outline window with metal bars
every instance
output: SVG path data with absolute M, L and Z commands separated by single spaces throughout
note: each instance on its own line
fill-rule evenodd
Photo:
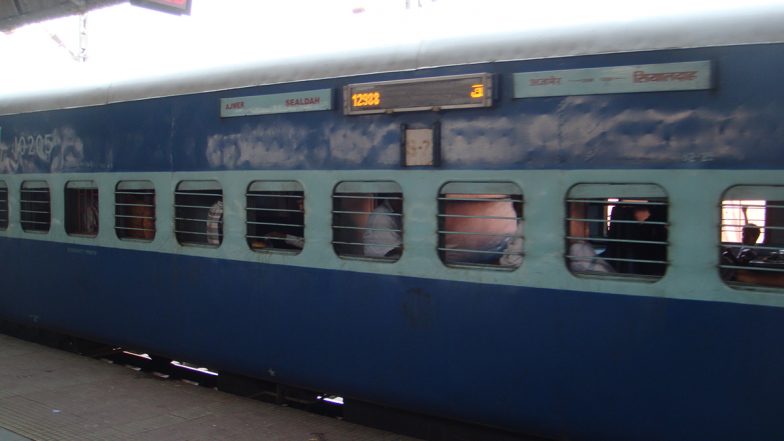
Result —
M 247 212 L 246 231 L 246 239 L 249 247 L 255 251 L 264 252 L 279 252 L 299 254 L 304 246 L 304 192 L 301 184 L 295 181 L 255 181 L 249 185 L 246 195 L 246 208 Z
M 99 227 L 98 206 L 98 189 L 93 181 L 70 181 L 66 183 L 64 195 L 65 211 L 65 231 L 69 235 L 93 237 L 97 236 Z
M 122 240 L 130 240 L 151 241 L 155 238 L 156 232 L 155 222 L 156 218 L 155 192 L 154 185 L 150 181 L 120 181 L 115 188 L 115 231 L 118 238 Z
M 32 232 L 45 233 L 49 231 L 51 222 L 51 203 L 49 187 L 47 181 L 25 181 L 21 184 L 20 195 L 20 210 L 21 226 L 24 232 Z
M 737 288 L 760 287 L 784 287 L 784 186 L 765 186 L 743 185 L 730 188 L 723 195 L 720 209 L 721 215 L 721 245 L 719 251 L 719 270 L 721 278 L 730 285 Z
M 438 252 L 443 263 L 449 266 L 483 267 L 502 269 L 515 269 L 522 264 L 524 252 L 523 217 L 523 195 L 521 190 L 516 184 L 507 182 L 450 182 L 441 187 L 439 194 L 439 241 Z
M 4 181 L 0 181 L 0 230 L 4 230 L 8 229 L 9 219 L 8 188 L 6 183 Z
M 179 244 L 187 246 L 203 246 L 216 248 L 221 245 L 223 237 L 223 218 L 224 212 L 222 188 L 217 181 L 204 181 L 193 180 L 179 182 L 175 191 L 175 236 Z
M 578 275 L 629 275 L 648 280 L 657 280 L 665 274 L 668 264 L 667 257 L 668 235 L 668 197 L 661 187 L 651 184 L 578 184 L 571 188 L 567 196 L 566 241 L 565 261 L 571 272 Z
M 340 182 L 333 191 L 332 227 L 333 231 L 333 248 L 338 256 L 346 258 L 361 258 L 392 262 L 399 260 L 403 251 L 403 194 L 398 183 L 386 181 L 376 181 L 372 182 Z

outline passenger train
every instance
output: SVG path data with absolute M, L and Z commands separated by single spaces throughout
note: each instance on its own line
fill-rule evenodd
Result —
M 216 370 L 391 408 L 556 440 L 602 441 L 721 440 L 777 440 L 784 436 L 784 104 L 784 5 L 666 20 L 650 20 L 435 40 L 343 53 L 313 61 L 265 61 L 154 80 L 128 80 L 0 97 L 0 319 L 4 322 L 61 333 L 211 367 Z

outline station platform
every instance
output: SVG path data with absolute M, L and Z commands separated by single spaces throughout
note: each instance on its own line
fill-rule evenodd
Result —
M 416 439 L 282 406 L 233 395 L 181 381 L 165 379 L 120 365 L 59 350 L 0 334 L 0 441 L 53 440 L 59 441 L 168 440 L 176 441 L 223 440 L 328 441 L 416 441 Z

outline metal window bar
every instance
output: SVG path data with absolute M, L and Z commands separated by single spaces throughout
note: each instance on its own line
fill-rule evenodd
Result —
M 368 215 L 373 214 L 373 211 L 358 211 L 336 210 L 332 210 L 332 214 L 351 214 Z M 402 217 L 402 213 L 397 213 L 391 212 L 393 213 L 384 213 L 386 214 L 393 217 Z
M 721 224 L 722 231 L 729 231 L 742 232 L 746 224 L 740 225 L 742 224 Z M 779 231 L 784 230 L 784 227 L 771 225 L 755 225 L 761 230 Z
M 566 220 L 569 221 L 578 221 L 588 223 L 593 223 L 604 224 L 608 222 L 608 219 L 586 218 L 581 218 L 567 217 Z M 654 225 L 667 226 L 670 224 L 664 221 L 651 221 L 647 220 L 644 222 L 648 225 Z M 622 224 L 637 224 L 641 222 L 635 220 L 614 220 L 613 223 Z
M 264 222 L 254 222 L 248 221 L 247 224 L 250 225 L 276 226 L 289 227 L 304 228 L 304 224 L 290 223 L 286 223 Z
M 525 239 L 518 228 L 524 220 L 519 214 L 522 210 L 522 195 L 512 194 L 499 194 L 491 196 L 487 193 L 473 197 L 463 194 L 441 193 L 438 198 L 441 207 L 437 216 L 441 227 L 437 230 L 440 242 L 437 248 L 443 262 L 449 266 L 470 267 L 479 267 L 501 269 L 515 269 L 520 265 L 523 255 L 522 242 L 515 245 L 515 241 Z M 512 209 L 515 215 L 475 214 L 462 212 L 446 213 L 448 203 L 476 203 L 475 207 L 490 207 L 494 204 L 510 204 L 507 210 Z M 480 227 L 467 228 L 455 227 L 451 229 L 446 228 L 448 223 L 460 223 L 464 221 L 484 221 Z M 505 233 L 494 230 L 505 223 Z M 514 233 L 509 232 L 514 226 Z M 510 258 L 508 262 L 503 258 Z M 474 242 L 465 243 L 466 240 Z
M 209 210 L 214 204 L 217 200 L 212 203 L 213 204 L 205 205 L 201 205 L 179 204 L 175 203 L 174 207 L 176 208 L 174 209 L 205 209 Z
M 335 193 L 333 197 L 333 208 L 331 212 L 333 216 L 333 238 L 331 242 L 338 256 L 342 257 L 367 259 L 394 262 L 398 260 L 402 254 L 403 247 L 402 212 L 390 211 L 384 212 L 383 216 L 397 219 L 398 228 L 392 228 L 370 227 L 366 222 L 364 225 L 348 224 L 349 220 L 344 218 L 354 218 L 358 216 L 367 216 L 367 222 L 376 212 L 377 207 L 388 201 L 403 201 L 402 194 L 376 193 L 349 194 Z M 346 209 L 342 207 L 347 201 L 363 201 L 372 201 L 373 209 L 367 210 Z M 393 236 L 397 236 L 397 240 L 381 240 L 377 238 L 368 238 L 366 233 L 385 233 Z M 388 250 L 384 255 L 378 255 L 375 249 Z M 356 238 L 361 237 L 362 241 L 346 239 L 343 237 Z M 341 221 L 345 223 L 337 223 Z
M 337 193 L 332 195 L 332 199 L 369 199 L 377 201 L 390 201 L 395 200 L 402 201 L 404 197 L 400 196 L 378 196 L 374 193 L 369 193 L 365 196 L 353 194 L 343 194 Z
M 202 218 L 197 218 L 179 217 L 175 216 L 175 220 L 178 221 L 185 221 L 201 223 L 207 223 L 212 222 L 220 224 L 224 223 L 223 222 L 222 220 L 213 220 Z M 182 230 L 185 231 L 187 230 Z
M 216 234 L 214 233 L 189 230 L 183 230 L 175 229 L 174 232 L 180 234 L 185 234 L 201 236 L 207 237 L 208 236 L 212 236 Z
M 510 197 L 506 196 L 498 198 L 483 198 L 479 197 L 475 198 L 459 197 L 447 197 L 441 196 L 437 198 L 438 201 L 459 202 L 504 202 L 519 203 L 521 199 L 517 199 Z
M 629 244 L 639 244 L 662 245 L 669 245 L 668 241 L 645 240 L 625 239 L 613 239 L 601 237 L 593 237 L 571 236 L 567 235 L 566 238 L 572 240 L 588 240 L 591 242 L 612 243 Z
M 621 199 L 610 196 L 610 197 L 598 199 L 599 198 L 567 198 L 565 202 L 570 203 L 599 204 L 607 205 L 648 206 L 667 206 L 669 202 L 660 200 L 654 200 L 648 197 L 629 197 Z
M 784 205 L 768 204 L 751 204 L 753 203 L 740 204 L 722 203 L 721 208 L 737 208 L 741 209 L 748 208 L 784 208 Z M 784 198 L 784 195 L 781 196 Z
M 284 213 L 304 213 L 304 211 L 302 210 L 290 209 L 281 209 L 259 208 L 253 208 L 249 207 L 246 209 L 250 212 L 261 212 Z
M 784 274 L 784 268 L 764 267 L 753 267 L 741 265 L 732 265 L 726 264 L 718 266 L 721 268 L 740 270 L 744 270 L 752 272 L 766 272 L 773 273 Z M 782 283 L 784 284 L 784 279 L 782 279 Z
M 776 223 L 777 218 L 768 218 L 768 210 L 781 210 L 784 206 L 781 202 L 784 198 L 780 187 L 767 187 L 739 186 L 729 190 L 737 193 L 731 197 L 726 194 L 718 207 L 721 218 L 719 229 L 722 235 L 729 233 L 736 233 L 740 240 L 736 242 L 722 241 L 718 248 L 719 262 L 717 266 L 721 278 L 730 286 L 741 288 L 784 288 L 784 244 L 770 243 L 770 239 L 779 236 L 775 233 L 784 231 L 784 226 Z M 766 215 L 762 224 L 755 225 L 764 238 L 763 243 L 745 244 L 741 241 L 747 224 L 746 210 L 763 210 Z M 740 219 L 724 217 L 727 209 L 732 210 L 742 210 L 744 216 Z
M 745 245 L 741 243 L 733 242 L 723 242 L 720 247 L 727 249 L 740 248 L 753 250 L 757 251 L 761 251 L 780 252 L 784 250 L 784 246 L 777 246 L 755 245 Z

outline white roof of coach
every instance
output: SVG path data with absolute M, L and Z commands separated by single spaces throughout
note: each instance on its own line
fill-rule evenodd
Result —
M 334 52 L 303 58 L 253 61 L 198 70 L 122 80 L 94 75 L 66 85 L 45 86 L 37 92 L 10 93 L 0 97 L 0 115 L 23 113 L 63 108 L 70 108 L 260 85 L 396 71 L 407 71 L 433 67 L 490 62 L 678 48 L 685 48 L 784 42 L 784 4 L 779 4 L 675 17 L 599 22 L 567 27 L 541 28 L 502 33 L 418 41 L 404 44 L 343 52 L 337 48 Z

